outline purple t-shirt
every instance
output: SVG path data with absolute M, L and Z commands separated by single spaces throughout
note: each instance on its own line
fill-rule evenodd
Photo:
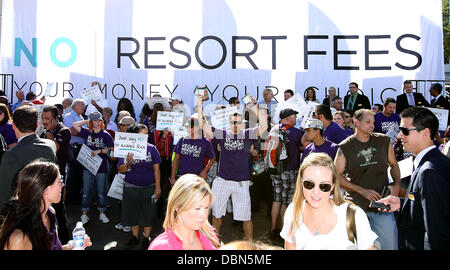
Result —
M 154 184 L 155 182 L 153 167 L 154 164 L 161 164 L 161 158 L 157 149 L 154 145 L 147 144 L 147 156 L 146 160 L 133 160 L 133 164 L 130 166 L 130 170 L 125 173 L 125 177 L 124 181 L 130 184 L 138 186 L 148 186 Z M 118 167 L 124 164 L 125 158 L 119 158 L 118 163 Z
M 98 133 L 94 133 L 83 127 L 82 126 L 80 131 L 79 136 L 84 139 L 84 143 L 92 150 L 98 150 L 103 149 L 114 146 L 113 140 L 110 134 L 104 130 L 102 130 Z M 106 173 L 108 172 L 107 168 L 108 158 L 107 154 L 101 153 L 98 155 L 104 160 L 99 168 L 98 173 Z
M 2 134 L 5 140 L 7 145 L 9 145 L 13 143 L 17 143 L 18 141 L 16 137 L 15 133 L 12 126 L 12 123 L 8 122 L 5 124 L 0 126 L 0 134 Z
M 178 171 L 178 175 L 190 173 L 198 175 L 200 174 L 204 167 L 204 162 L 206 158 L 212 159 L 215 155 L 211 142 L 204 138 L 199 139 L 183 138 L 185 139 L 180 139 L 175 147 L 174 152 L 180 155 Z
M 332 142 L 336 144 L 338 144 L 342 141 L 348 137 L 348 135 L 347 131 L 343 129 L 340 125 L 335 122 L 332 121 L 328 127 L 324 129 L 323 138 Z
M 248 161 L 250 157 L 250 148 L 252 144 L 256 144 L 257 140 L 257 131 L 258 127 L 242 130 L 239 134 L 235 135 L 228 130 L 217 129 L 212 127 L 213 132 L 221 151 L 218 173 L 218 176 L 226 180 L 237 181 L 237 182 L 249 180 L 250 173 Z
M 301 143 L 302 134 L 300 130 L 299 129 L 294 127 L 290 127 L 290 128 L 286 130 L 287 136 L 286 140 L 287 142 L 287 152 L 289 161 L 289 165 L 287 169 L 288 170 L 298 170 L 299 166 L 299 162 L 298 158 L 299 148 L 302 144 Z M 282 128 L 286 125 L 282 124 L 281 127 Z
M 321 145 L 317 146 L 313 143 L 310 144 L 304 149 L 301 161 L 302 162 L 309 154 L 314 153 L 324 153 L 328 154 L 334 161 L 339 146 L 331 141 L 325 140 L 325 142 Z
M 392 125 L 396 123 L 398 125 L 400 125 L 400 118 L 397 114 L 393 113 L 390 117 L 386 117 L 382 112 L 380 112 L 374 115 L 375 124 L 374 122 L 374 132 L 383 133 L 381 134 L 386 134 Z

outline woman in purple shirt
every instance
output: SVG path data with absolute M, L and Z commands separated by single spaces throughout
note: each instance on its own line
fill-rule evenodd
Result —
M 0 103 L 0 133 L 4 138 L 9 149 L 15 145 L 18 141 L 12 126 L 12 118 L 9 112 L 9 111 L 8 107 L 4 104 Z
M 121 217 L 121 221 L 124 226 L 131 226 L 132 236 L 127 245 L 132 246 L 139 244 L 139 226 L 144 227 L 144 237 L 140 248 L 145 250 L 149 245 L 150 236 L 152 225 L 156 219 L 156 202 L 160 197 L 161 193 L 160 180 L 160 167 L 161 159 L 159 153 L 154 145 L 147 144 L 147 158 L 144 160 L 134 160 L 132 152 L 128 154 L 126 159 L 120 158 L 118 162 L 118 173 L 125 174 L 123 192 Z M 147 126 L 141 124 L 130 126 L 126 131 L 130 133 L 148 134 Z
M 18 192 L 16 198 L 11 200 L 5 207 L 2 212 L 7 214 L 1 221 L 0 232 L 0 250 L 50 250 L 73 249 L 73 245 L 71 241 L 67 244 L 63 246 L 59 240 L 56 229 L 56 222 L 55 211 L 50 204 L 57 203 L 61 200 L 61 190 L 64 184 L 60 177 L 58 166 L 53 163 L 41 160 L 36 160 L 29 164 L 21 170 L 18 176 Z M 84 243 L 84 248 L 92 245 L 90 238 L 86 236 Z
M 93 157 L 97 155 L 102 158 L 102 162 L 98 170 L 96 175 L 93 174 L 85 168 L 83 172 L 83 186 L 82 209 L 82 213 L 81 220 L 83 225 L 89 221 L 87 214 L 89 212 L 91 200 L 93 194 L 94 184 L 97 188 L 98 200 L 98 206 L 97 208 L 100 213 L 99 218 L 102 223 L 109 223 L 109 218 L 103 213 L 106 209 L 106 182 L 108 171 L 108 154 L 115 144 L 110 134 L 105 130 L 105 126 L 101 117 L 103 116 L 98 112 L 94 112 L 89 115 L 89 120 L 78 121 L 73 123 L 73 128 L 78 132 L 80 137 L 84 139 L 84 144 L 92 150 L 92 155 Z M 89 129 L 83 128 L 83 124 L 89 124 Z

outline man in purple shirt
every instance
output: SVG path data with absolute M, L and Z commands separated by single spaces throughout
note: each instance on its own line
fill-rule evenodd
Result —
M 187 120 L 186 127 L 189 133 L 189 137 L 180 139 L 174 149 L 175 155 L 173 162 L 171 178 L 171 184 L 173 185 L 177 176 L 189 173 L 198 175 L 206 180 L 208 172 L 215 161 L 215 154 L 211 142 L 202 136 L 202 135 L 198 121 L 198 115 L 194 114 Z M 208 161 L 205 167 L 205 163 L 206 158 Z
M 395 113 L 396 107 L 396 100 L 392 98 L 387 98 L 384 103 L 382 112 L 379 112 L 374 115 L 375 124 L 374 128 L 374 132 L 376 132 L 385 134 L 390 130 L 391 126 L 397 124 L 399 127 L 400 123 L 400 117 Z
M 251 108 L 258 119 L 261 126 L 244 130 L 242 113 L 235 113 L 229 116 L 230 129 L 225 130 L 212 128 L 203 118 L 202 100 L 201 96 L 197 96 L 198 112 L 199 125 L 203 130 L 206 137 L 212 138 L 216 139 L 221 150 L 221 155 L 217 177 L 214 180 L 212 187 L 214 198 L 212 209 L 213 218 L 212 223 L 219 234 L 222 223 L 222 218 L 226 213 L 227 202 L 230 196 L 232 197 L 233 209 L 233 220 L 243 221 L 243 227 L 246 238 L 249 240 L 253 240 L 253 224 L 251 220 L 251 205 L 249 189 L 250 183 L 249 179 L 250 175 L 248 161 L 251 154 L 250 150 L 251 146 L 256 143 L 258 137 L 266 131 L 267 127 L 267 121 L 266 110 L 258 110 L 258 106 L 254 99 Z
M 339 147 L 338 145 L 323 138 L 323 125 L 321 121 L 316 119 L 312 119 L 307 122 L 305 126 L 305 134 L 304 136 L 307 141 L 313 142 L 305 147 L 302 157 L 301 162 L 311 153 L 318 153 L 320 152 L 328 154 L 334 161 L 336 154 Z
M 338 144 L 342 141 L 348 137 L 347 131 L 337 124 L 333 119 L 330 108 L 330 107 L 322 104 L 315 107 L 315 111 L 313 114 L 313 118 L 320 120 L 323 124 L 324 130 L 323 134 L 323 138 L 332 142 Z
M 280 219 L 284 221 L 284 214 L 288 206 L 291 202 L 295 191 L 297 175 L 299 166 L 298 154 L 302 144 L 301 142 L 302 134 L 299 129 L 294 127 L 295 126 L 298 112 L 291 109 L 283 109 L 279 115 L 281 121 L 281 125 L 276 125 L 272 128 L 271 132 L 277 131 L 277 129 L 286 129 L 287 159 L 289 162 L 288 166 L 285 171 L 275 175 L 270 175 L 272 181 L 274 193 L 273 194 L 273 200 L 271 213 L 272 219 L 272 226 L 270 234 L 271 238 L 279 235 L 279 232 L 276 228 L 278 216 L 280 215 Z

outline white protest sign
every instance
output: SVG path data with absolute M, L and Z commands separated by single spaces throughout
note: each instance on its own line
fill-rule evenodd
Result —
M 438 130 L 440 130 L 445 131 L 447 128 L 448 117 L 449 111 L 445 109 L 434 108 L 426 107 L 435 114 L 439 121 L 439 126 Z
M 122 200 L 123 196 L 123 192 L 124 176 L 123 174 L 116 174 L 109 190 L 107 196 L 113 198 L 120 200 Z
M 184 115 L 183 113 L 173 112 L 158 111 L 157 117 L 157 121 L 156 130 L 163 130 L 167 127 L 169 131 L 176 131 L 176 129 L 183 126 L 183 119 Z
M 87 115 L 98 110 L 90 103 L 93 99 L 100 107 L 105 108 L 103 107 L 108 107 L 108 103 L 103 97 L 102 93 L 97 85 L 94 86 L 89 88 L 84 89 L 81 93 L 81 96 L 83 100 L 84 100 L 87 107 L 86 112 Z
M 162 104 L 164 109 L 170 110 L 170 106 L 168 98 L 163 98 L 151 97 L 147 97 L 147 102 L 149 106 L 150 109 L 153 109 L 155 104 L 158 103 Z
M 303 129 L 306 123 L 306 119 L 307 120 L 313 119 L 313 114 L 317 105 L 319 105 L 318 103 L 310 102 L 309 102 L 306 107 L 306 111 L 305 109 L 303 116 L 301 115 L 297 115 L 297 117 L 303 117 L 303 121 L 301 125 L 301 126 Z
M 392 144 L 395 141 L 399 133 L 399 127 L 397 123 L 392 123 L 389 129 L 386 134 L 390 139 Z
M 101 166 L 103 159 L 97 155 L 93 157 L 92 156 L 92 151 L 89 147 L 84 144 L 83 144 L 77 157 L 77 161 L 82 165 L 89 171 L 94 175 L 96 175 L 100 166 Z
M 39 136 L 43 133 L 44 129 L 43 125 L 42 124 L 42 114 L 43 110 L 45 107 L 49 107 L 49 105 L 38 105 L 34 104 L 33 106 L 35 107 L 38 112 L 38 126 L 36 130 L 36 134 Z
M 130 152 L 134 154 L 133 159 L 140 160 L 145 160 L 147 157 L 147 144 L 148 134 L 141 134 L 121 132 L 115 132 L 114 149 L 114 153 L 113 157 L 121 158 L 125 158 Z
M 174 135 L 173 134 L 174 139 L 173 144 L 176 145 L 180 139 L 181 139 L 185 137 L 189 136 L 187 129 L 184 127 L 179 127 L 174 130 L 173 129 Z
M 411 155 L 410 157 L 409 157 L 398 162 L 399 167 L 400 171 L 400 179 L 402 179 L 404 178 L 412 175 L 413 165 L 413 160 Z M 393 182 L 392 177 L 390 173 L 390 167 L 387 168 L 389 182 Z
M 297 118 L 301 118 L 306 114 L 308 113 L 308 106 L 306 102 L 304 100 L 299 94 L 296 94 L 286 101 L 282 102 L 279 103 L 275 110 L 274 116 L 272 122 L 277 123 L 279 122 L 279 113 L 284 109 L 290 108 L 298 112 L 297 117 Z
M 50 82 L 47 86 L 43 92 L 42 96 L 48 97 L 50 94 L 52 90 L 55 86 L 55 82 Z
M 211 116 L 212 126 L 216 128 L 223 129 L 227 129 L 229 126 L 229 122 L 228 120 L 230 115 L 238 111 L 236 106 L 231 106 L 229 107 L 211 112 Z

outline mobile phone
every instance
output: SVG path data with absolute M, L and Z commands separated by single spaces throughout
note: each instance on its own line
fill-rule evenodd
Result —
M 152 205 L 153 204 L 154 204 L 159 200 L 155 199 L 155 195 L 153 194 L 151 198 Z
M 386 205 L 382 203 L 375 202 L 371 201 L 373 202 L 370 202 L 369 207 L 374 208 L 379 208 L 383 210 L 390 210 L 391 208 L 390 204 Z

